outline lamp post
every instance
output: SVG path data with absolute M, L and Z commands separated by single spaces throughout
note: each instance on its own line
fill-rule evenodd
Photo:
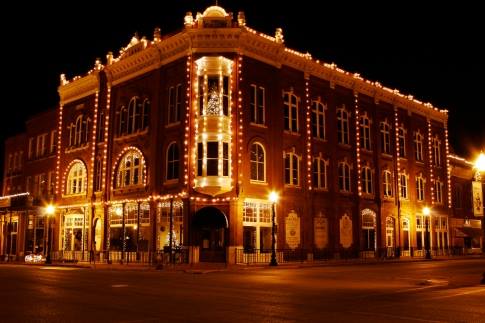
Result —
M 45 213 L 47 216 L 47 252 L 45 264 L 51 264 L 51 255 L 50 257 L 51 249 L 51 239 L 52 239 L 50 227 L 50 218 L 55 212 L 55 206 L 51 204 L 48 204 L 45 209 Z
M 432 259 L 431 255 L 430 246 L 430 239 L 429 224 L 431 220 L 430 213 L 431 212 L 429 207 L 424 207 L 422 212 L 425 217 L 425 230 L 426 228 L 425 237 L 425 259 Z
M 275 206 L 278 199 L 278 195 L 276 192 L 272 191 L 269 196 L 269 199 L 272 203 L 272 234 L 271 255 L 271 260 L 269 264 L 271 266 L 276 266 L 278 265 L 276 257 L 276 253 L 275 246 L 276 240 L 275 233 L 276 235 L 275 228 Z

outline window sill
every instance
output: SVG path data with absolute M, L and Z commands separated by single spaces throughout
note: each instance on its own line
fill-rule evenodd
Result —
M 250 180 L 251 185 L 252 184 L 266 186 L 269 184 L 265 181 Z
M 128 186 L 126 187 L 113 189 L 112 191 L 114 195 L 118 195 L 136 192 L 140 192 L 145 191 L 145 186 L 141 185 L 138 185 L 134 186 Z
M 313 187 L 313 190 L 317 192 L 327 192 L 329 191 L 328 188 L 319 188 Z
M 313 140 L 317 142 L 325 143 L 327 142 L 326 138 L 312 137 Z
M 177 184 L 179 183 L 179 179 L 169 179 L 171 180 L 167 180 L 162 184 L 165 186 L 167 186 Z
M 295 136 L 300 136 L 302 135 L 298 132 L 294 132 L 289 130 L 284 130 L 284 134 Z
M 65 198 L 72 198 L 81 197 L 85 197 L 87 193 L 85 192 L 81 193 L 73 194 L 63 194 L 62 197 Z
M 146 128 L 146 129 L 129 134 L 125 134 L 119 135 L 114 138 L 115 141 L 120 141 L 129 139 L 134 138 L 138 136 L 144 135 L 148 133 L 149 128 Z
M 84 150 L 84 149 L 88 148 L 88 144 L 84 144 L 80 146 L 69 147 L 65 149 L 65 153 L 68 154 L 66 153 L 71 153 Z
M 259 128 L 267 129 L 269 127 L 263 123 L 260 123 L 250 122 L 250 126 L 253 126 Z
M 297 185 L 285 184 L 284 187 L 285 188 L 297 189 L 301 189 L 301 186 Z
M 351 149 L 351 145 L 350 144 L 338 143 L 338 146 L 342 148 L 349 149 Z
M 181 125 L 181 122 L 180 121 L 176 121 L 178 122 L 169 123 L 165 125 L 165 128 L 171 128 L 176 127 Z

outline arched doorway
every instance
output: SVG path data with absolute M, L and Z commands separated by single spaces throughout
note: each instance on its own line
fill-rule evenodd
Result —
M 194 239 L 195 245 L 199 246 L 200 254 L 200 262 L 226 262 L 226 240 L 228 224 L 226 216 L 218 209 L 214 207 L 204 207 L 195 213 L 192 225 L 194 230 Z

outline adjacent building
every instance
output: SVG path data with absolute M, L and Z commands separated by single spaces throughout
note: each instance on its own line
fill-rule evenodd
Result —
M 95 254 L 100 261 L 153 261 L 169 242 L 189 255 L 187 261 L 247 262 L 253 259 L 268 261 L 271 247 L 272 205 L 268 198 L 269 191 L 277 191 L 280 197 L 276 205 L 276 244 L 280 261 L 296 250 L 308 259 L 369 256 L 422 256 L 427 233 L 435 254 L 446 254 L 455 241 L 450 232 L 451 218 L 454 214 L 448 145 L 447 112 L 346 71 L 286 47 L 282 30 L 278 28 L 273 37 L 246 27 L 244 13 L 239 12 L 236 18 L 221 7 L 213 6 L 194 16 L 187 12 L 182 32 L 165 36 L 155 29 L 152 39 L 133 37 L 117 56 L 108 53 L 105 65 L 98 59 L 87 75 L 69 80 L 62 74 L 59 89 L 60 101 L 57 109 L 32 119 L 27 123 L 27 133 L 7 140 L 4 193 L 5 206 L 1 209 L 3 241 L 13 241 L 14 223 L 23 228 L 15 249 L 2 246 L 2 253 L 22 256 L 27 251 L 37 251 L 51 237 L 53 256 L 66 259 L 88 259 Z M 24 209 L 15 210 L 10 207 L 14 194 L 29 192 Z M 56 204 L 56 216 L 48 221 L 41 208 L 48 203 Z M 431 216 L 424 216 L 423 207 L 431 207 Z

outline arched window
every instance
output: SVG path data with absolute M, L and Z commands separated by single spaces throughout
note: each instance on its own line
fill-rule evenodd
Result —
M 312 125 L 312 134 L 314 138 L 325 139 L 325 108 L 324 104 L 318 101 L 313 101 L 312 104 L 312 119 L 311 117 Z
M 75 125 L 75 131 L 74 144 L 75 146 L 80 145 L 81 141 L 82 141 L 83 129 L 83 118 L 81 114 L 76 120 Z
M 169 146 L 167 150 L 167 180 L 178 180 L 179 178 L 179 164 L 180 160 L 179 153 L 179 149 L 177 143 L 173 142 Z
M 121 106 L 119 113 L 119 123 L 118 134 L 119 136 L 123 135 L 127 133 L 127 120 L 128 112 L 126 107 L 125 106 Z
M 361 148 L 367 150 L 371 150 L 371 139 L 370 126 L 371 122 L 369 118 L 368 118 L 366 114 L 364 114 L 360 119 L 360 144 Z
M 298 132 L 299 128 L 298 115 L 298 100 L 297 96 L 289 92 L 285 92 L 284 95 L 284 130 L 292 132 Z
M 365 251 L 371 251 L 375 250 L 376 246 L 376 239 L 375 235 L 376 229 L 376 213 L 370 209 L 363 209 L 362 212 L 362 230 L 363 244 L 362 249 Z
M 351 190 L 350 183 L 350 167 L 348 163 L 346 162 L 339 162 L 338 168 L 339 180 L 339 190 L 343 192 L 350 192 Z
M 149 126 L 149 117 L 151 105 L 150 100 L 146 99 L 145 99 L 143 103 L 142 116 L 142 122 L 141 129 L 143 130 L 148 128 Z
M 406 141 L 406 130 L 405 130 L 403 125 L 400 125 L 402 126 L 398 128 L 398 133 L 399 149 L 399 153 L 400 157 L 406 157 L 406 149 L 405 145 Z
M 433 140 L 433 161 L 435 166 L 441 166 L 441 142 L 438 138 L 437 135 Z
M 264 182 L 266 181 L 265 170 L 265 151 L 263 145 L 259 143 L 253 143 L 251 146 L 250 156 L 251 178 L 252 181 Z
M 423 161 L 423 136 L 419 130 L 418 131 L 414 133 L 414 139 L 415 157 L 416 161 Z
M 373 192 L 373 176 L 371 168 L 367 166 L 363 166 L 365 167 L 362 167 L 361 175 L 362 181 L 362 192 L 366 194 L 372 194 Z
M 345 105 L 344 107 L 337 110 L 337 125 L 338 143 L 343 144 L 349 144 L 349 114 L 345 108 Z
M 139 150 L 135 149 L 132 149 L 125 153 L 119 162 L 117 173 L 116 184 L 116 188 L 121 188 L 131 186 L 138 186 L 145 185 L 145 161 L 143 156 Z
M 294 186 L 298 186 L 299 184 L 299 163 L 300 157 L 293 152 L 290 152 L 285 154 L 284 160 L 285 174 L 285 184 L 287 185 Z
M 386 121 L 380 123 L 381 146 L 381 153 L 386 154 L 391 154 L 390 137 L 390 127 L 386 119 Z
M 127 134 L 131 134 L 135 132 L 136 132 L 137 126 L 139 124 L 140 110 L 141 106 L 140 108 L 139 98 L 138 97 L 134 97 L 130 100 L 128 108 L 127 129 Z
M 408 199 L 408 187 L 409 175 L 405 174 L 406 173 L 402 173 L 399 175 L 400 185 L 400 197 L 404 199 Z
M 327 173 L 328 161 L 320 157 L 316 157 L 314 158 L 313 159 L 313 165 L 312 163 L 313 171 L 313 186 L 317 189 L 326 189 L 328 188 L 327 183 Z
M 392 175 L 390 171 L 388 170 L 384 170 L 383 173 L 382 184 L 383 182 L 383 191 L 384 197 L 392 197 Z
M 81 194 L 85 193 L 87 184 L 87 172 L 84 163 L 78 160 L 73 163 L 70 168 L 68 173 L 67 180 L 66 195 Z
M 422 201 L 424 200 L 425 194 L 425 180 L 422 175 L 423 174 L 418 174 L 420 175 L 416 177 L 416 188 L 417 200 Z

